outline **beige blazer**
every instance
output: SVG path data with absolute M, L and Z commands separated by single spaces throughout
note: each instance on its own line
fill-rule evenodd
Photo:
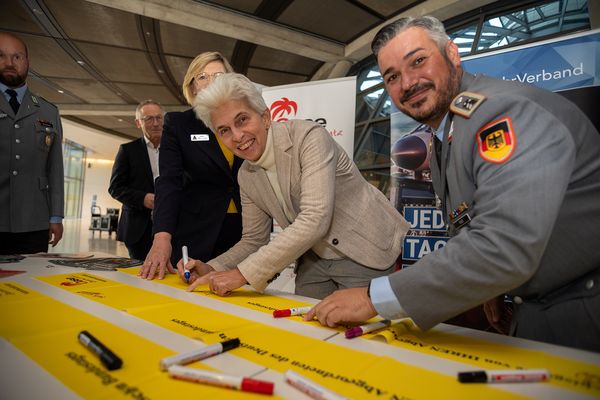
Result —
M 238 178 L 241 193 L 243 228 L 242 239 L 227 252 L 207 263 L 217 270 L 226 270 L 237 266 L 248 282 L 257 290 L 263 291 L 273 276 L 320 242 L 325 242 L 342 255 L 368 267 L 382 270 L 390 267 L 399 255 L 403 237 L 409 228 L 408 224 L 384 195 L 363 178 L 354 163 L 323 127 L 311 121 L 293 120 L 282 123 L 273 122 L 272 127 L 273 142 L 278 179 L 287 208 L 293 215 L 293 222 L 289 223 L 263 169 L 246 161 L 240 167 Z M 269 242 L 272 218 L 282 227 L 283 231 Z

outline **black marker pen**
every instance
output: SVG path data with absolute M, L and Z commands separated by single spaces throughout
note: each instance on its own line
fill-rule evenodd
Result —
M 517 370 L 486 370 L 462 372 L 458 372 L 458 380 L 462 383 L 498 383 L 507 382 L 511 383 L 518 382 L 539 382 L 548 381 L 550 378 L 550 373 L 545 369 L 519 369 Z
M 119 369 L 122 365 L 122 360 L 109 349 L 87 331 L 81 331 L 78 335 L 78 340 L 85 346 L 99 357 L 101 362 L 109 370 L 114 370 Z

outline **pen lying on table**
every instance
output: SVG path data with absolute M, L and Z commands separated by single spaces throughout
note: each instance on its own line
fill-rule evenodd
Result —
M 238 347 L 240 344 L 240 340 L 236 338 L 204 347 L 199 349 L 184 353 L 179 354 L 165 358 L 160 361 L 160 369 L 164 371 L 173 365 L 184 365 L 216 355 Z
M 274 383 L 245 377 L 240 377 L 227 375 L 219 373 L 174 365 L 168 368 L 169 377 L 212 385 L 244 391 L 265 394 L 273 394 L 274 387 Z

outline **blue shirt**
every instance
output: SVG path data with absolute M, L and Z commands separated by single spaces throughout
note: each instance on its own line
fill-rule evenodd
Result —
M 0 81 L 0 90 L 4 96 L 7 102 L 10 100 L 10 95 L 6 93 L 6 89 L 10 89 L 14 90 L 17 94 L 17 99 L 20 105 L 21 104 L 22 104 L 24 96 L 28 88 L 26 84 L 16 88 L 9 87 L 4 84 Z

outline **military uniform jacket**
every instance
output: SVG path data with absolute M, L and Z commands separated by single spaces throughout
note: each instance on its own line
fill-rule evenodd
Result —
M 127 245 L 133 245 L 139 241 L 151 220 L 151 210 L 144 206 L 144 199 L 147 193 L 154 193 L 154 181 L 147 146 L 144 138 L 140 138 L 120 146 L 113 166 L 110 183 L 108 190 L 111 196 L 123 204 L 117 231 L 117 240 L 123 241 Z
M 208 262 L 216 271 L 237 267 L 246 279 L 255 289 L 262 291 L 275 275 L 318 243 L 327 244 L 341 255 L 372 268 L 382 270 L 390 267 L 399 255 L 403 236 L 407 232 L 409 225 L 381 192 L 366 182 L 353 162 L 325 129 L 311 121 L 292 120 L 284 123 L 272 122 L 272 129 L 274 154 L 278 180 L 287 209 L 293 214 L 292 222 L 288 221 L 263 168 L 245 161 L 241 166 L 238 177 L 240 184 L 243 212 L 243 232 L 241 241 L 224 254 Z M 269 242 L 273 217 L 284 230 Z
M 57 107 L 27 90 L 16 116 L 4 96 L 0 97 L 0 232 L 28 232 L 48 229 L 50 216 L 64 217 L 64 183 L 62 149 L 62 128 Z
M 465 203 L 471 220 L 454 235 L 445 247 L 428 255 L 412 266 L 390 276 L 391 285 L 402 307 L 423 330 L 503 293 L 508 293 L 535 300 L 558 290 L 600 266 L 600 136 L 591 123 L 577 107 L 560 96 L 529 85 L 503 81 L 464 73 L 461 90 L 481 94 L 486 98 L 468 118 L 450 112 L 445 131 L 440 160 L 432 156 L 432 175 L 435 191 L 443 201 L 446 215 Z M 499 139 L 504 153 L 497 155 L 489 148 Z

